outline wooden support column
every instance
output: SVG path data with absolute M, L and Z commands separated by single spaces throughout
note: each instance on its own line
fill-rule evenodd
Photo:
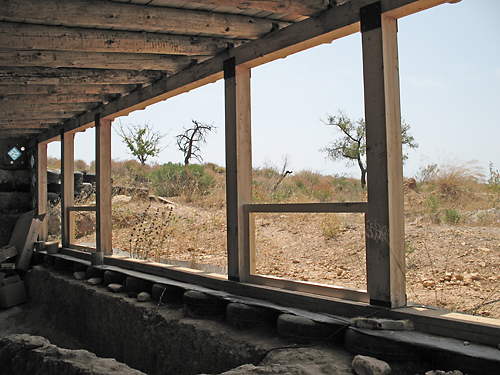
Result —
M 37 161 L 36 165 L 37 169 L 37 215 L 47 214 L 47 143 L 39 143 L 37 147 Z M 39 236 L 39 239 L 46 241 L 48 237 L 48 219 L 47 215 L 43 221 Z
M 61 204 L 61 228 L 62 246 L 67 247 L 74 242 L 74 212 L 71 212 L 67 209 L 74 206 L 74 133 L 63 133 L 61 135 L 61 180 L 62 187 Z
M 96 242 L 96 247 L 100 257 L 102 260 L 102 255 L 113 255 L 112 244 L 112 220 L 111 197 L 111 120 L 105 119 L 100 119 L 100 115 L 96 113 L 95 120 L 96 148 Z M 97 259 L 97 263 L 101 262 Z
M 397 20 L 381 14 L 380 2 L 361 8 L 361 21 L 363 56 L 364 91 L 367 147 L 368 201 L 368 209 L 366 217 L 367 269 L 367 287 L 371 304 L 389 307 L 402 306 L 406 304 L 404 240 L 403 174 L 402 169 L 401 124 L 397 38 Z
M 228 279 L 236 281 L 245 281 L 248 272 L 244 272 L 244 262 L 243 258 L 245 238 L 243 231 L 244 225 L 243 205 L 252 203 L 252 166 L 251 143 L 251 114 L 250 91 L 250 69 L 237 66 L 234 58 L 224 61 L 225 97 L 225 123 L 226 145 L 226 190 L 227 212 L 227 240 L 228 262 Z

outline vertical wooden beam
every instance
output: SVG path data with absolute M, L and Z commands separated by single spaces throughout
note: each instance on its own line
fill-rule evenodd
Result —
M 367 145 L 368 203 L 368 211 L 366 215 L 367 269 L 367 287 L 371 304 L 392 307 L 406 305 L 404 242 L 403 176 L 402 167 L 401 124 L 397 40 L 397 21 L 381 14 L 380 2 L 361 8 L 361 21 L 363 56 L 364 89 Z
M 235 57 L 224 61 L 225 97 L 225 123 L 226 145 L 226 191 L 227 213 L 227 240 L 228 262 L 228 279 L 238 281 L 244 281 L 248 271 L 244 265 L 244 251 L 245 245 L 243 205 L 252 203 L 252 166 L 251 143 L 251 114 L 250 91 L 250 69 L 236 66 Z
M 74 212 L 69 212 L 68 207 L 74 206 L 74 133 L 62 133 L 61 135 L 61 180 L 62 187 L 61 204 L 61 228 L 62 246 L 67 247 L 74 242 Z
M 37 215 L 47 214 L 47 143 L 39 143 L 37 146 L 37 159 L 36 163 L 37 171 Z M 40 229 L 39 239 L 46 241 L 48 237 L 48 217 L 46 216 L 41 225 L 41 231 Z
M 113 255 L 112 244 L 112 219 L 111 196 L 111 120 L 105 119 L 101 120 L 98 113 L 95 117 L 96 151 L 96 244 L 97 252 L 103 255 Z

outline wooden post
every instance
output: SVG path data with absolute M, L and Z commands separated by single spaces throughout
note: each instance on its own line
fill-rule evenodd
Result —
M 111 197 L 111 120 L 105 119 L 101 120 L 99 114 L 96 114 L 95 119 L 96 149 L 96 245 L 97 251 L 104 255 L 113 255 L 112 244 L 112 220 Z
M 366 216 L 367 272 L 367 287 L 371 304 L 389 307 L 406 305 L 404 241 L 404 222 L 401 123 L 397 42 L 397 20 L 381 14 L 380 1 L 360 9 L 363 53 L 364 92 L 366 121 L 368 192 L 368 210 Z
M 243 205 L 252 203 L 252 167 L 251 144 L 251 114 L 250 91 L 250 69 L 237 66 L 234 58 L 224 61 L 225 97 L 225 122 L 226 144 L 226 189 L 227 211 L 227 241 L 228 263 L 228 280 L 244 281 L 246 275 L 243 258 L 245 245 Z
M 62 187 L 61 204 L 61 228 L 62 246 L 67 247 L 74 242 L 74 212 L 69 212 L 68 207 L 74 206 L 74 133 L 63 133 L 61 135 L 61 180 Z
M 37 161 L 36 165 L 37 169 L 37 215 L 47 214 L 47 143 L 39 143 L 37 146 Z M 47 215 L 43 221 L 39 236 L 40 240 L 46 241 L 48 237 L 48 219 Z

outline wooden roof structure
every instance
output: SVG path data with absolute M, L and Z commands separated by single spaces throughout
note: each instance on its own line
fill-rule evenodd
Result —
M 19 0 L 1 0 L 0 6 L 0 138 L 14 138 L 27 137 L 42 142 L 60 137 L 62 131 L 71 131 L 92 126 L 96 112 L 103 118 L 117 117 L 222 77 L 223 61 L 235 56 L 238 64 L 247 63 L 253 66 L 359 30 L 359 9 L 374 0 L 200 0 L 192 1 L 170 0 L 47 0 L 41 1 Z M 383 0 L 383 10 L 396 12 L 395 16 L 409 14 L 445 2 L 444 0 Z

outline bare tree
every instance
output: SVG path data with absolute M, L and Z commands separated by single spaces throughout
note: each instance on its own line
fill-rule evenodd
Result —
M 154 130 L 152 126 L 149 123 L 132 125 L 124 125 L 119 122 L 115 130 L 120 137 L 127 146 L 131 154 L 139 160 L 142 166 L 144 165 L 149 157 L 155 157 L 168 146 L 160 147 L 161 141 L 166 135 Z
M 184 161 L 186 174 L 190 178 L 192 177 L 189 171 L 188 166 L 192 157 L 202 163 L 201 150 L 201 145 L 206 144 L 206 138 L 211 130 L 216 129 L 216 128 L 213 124 L 209 125 L 193 120 L 192 121 L 193 125 L 191 128 L 185 129 L 183 133 L 176 136 L 177 145 L 180 151 L 182 151 L 184 155 Z

